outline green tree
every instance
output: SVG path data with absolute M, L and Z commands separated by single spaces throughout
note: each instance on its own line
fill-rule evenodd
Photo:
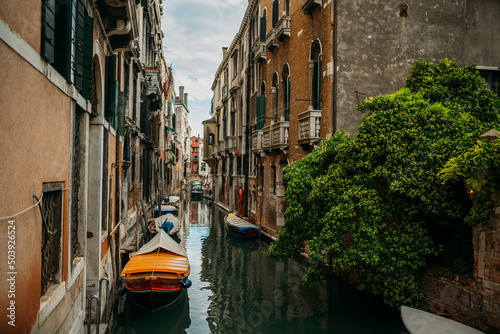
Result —
M 437 255 L 442 247 L 432 240 L 427 230 L 429 224 L 446 224 L 459 221 L 473 226 L 486 221 L 494 214 L 494 204 L 490 197 L 496 189 L 500 189 L 499 170 L 500 153 L 498 141 L 479 141 L 479 135 L 499 125 L 499 98 L 484 87 L 484 82 L 473 65 L 462 68 L 445 58 L 436 64 L 420 61 L 415 63 L 404 88 L 393 94 L 370 98 L 356 106 L 359 111 L 366 113 L 355 137 L 339 131 L 330 140 L 324 140 L 313 152 L 285 169 L 285 178 L 288 182 L 285 198 L 288 205 L 284 230 L 279 233 L 279 239 L 271 244 L 267 255 L 277 260 L 294 257 L 308 246 L 310 259 L 308 273 L 303 277 L 304 284 L 315 284 L 330 277 L 333 269 L 342 270 L 356 269 L 360 274 L 361 282 L 359 288 L 382 296 L 390 306 L 414 305 L 423 297 L 416 275 L 426 264 L 427 257 Z M 467 194 L 471 194 L 475 207 Z M 481 175 L 482 170 L 489 170 Z

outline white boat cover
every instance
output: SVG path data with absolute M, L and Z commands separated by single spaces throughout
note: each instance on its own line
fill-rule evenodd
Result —
M 175 234 L 179 231 L 180 225 L 180 221 L 178 218 L 171 214 L 167 214 L 161 216 L 157 218 L 155 218 L 155 230 L 157 231 L 161 230 L 161 227 L 164 222 L 167 221 L 173 224 L 175 226 L 170 230 L 169 234 L 171 235 Z
M 165 199 L 166 202 L 179 202 L 180 198 L 179 196 L 167 196 Z
M 460 323 L 428 312 L 405 306 L 401 306 L 401 317 L 405 326 L 411 334 L 484 334 L 484 333 Z
M 176 242 L 164 231 L 160 229 L 159 233 L 151 240 L 140 248 L 134 255 L 139 255 L 153 252 L 160 248 L 164 249 L 170 252 L 183 256 L 187 256 L 185 249 Z

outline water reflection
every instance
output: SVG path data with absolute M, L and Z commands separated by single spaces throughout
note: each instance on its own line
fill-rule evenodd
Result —
M 303 287 L 299 279 L 305 274 L 306 266 L 296 261 L 276 262 L 263 256 L 263 251 L 268 248 L 268 243 L 262 240 L 244 240 L 226 232 L 223 220 L 225 213 L 205 200 L 194 202 L 185 197 L 181 202 L 180 212 L 181 228 L 178 234 L 182 245 L 186 247 L 191 268 L 190 278 L 193 283 L 183 301 L 170 308 L 152 314 L 133 309 L 133 305 L 127 305 L 128 312 L 119 318 L 115 333 L 241 333 L 348 333 L 404 333 L 404 328 L 396 310 L 389 309 L 369 295 L 362 294 L 341 281 L 314 287 Z

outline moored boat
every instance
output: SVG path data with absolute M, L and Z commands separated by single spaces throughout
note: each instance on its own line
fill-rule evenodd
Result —
M 169 213 L 170 214 L 163 215 L 157 218 L 152 218 L 148 221 L 150 222 L 149 227 L 149 231 L 154 234 L 158 233 L 161 229 L 171 236 L 175 235 L 179 231 L 180 225 L 180 220 L 173 215 Z
M 177 209 L 179 208 L 179 204 L 180 198 L 179 196 L 168 196 L 166 197 L 165 197 L 161 204 L 166 205 L 172 205 L 176 207 Z
M 240 218 L 233 213 L 229 213 L 229 214 L 225 216 L 224 220 L 229 232 L 230 232 L 240 237 L 249 238 L 254 238 L 260 236 L 260 228 Z
M 438 315 L 417 309 L 405 306 L 401 306 L 401 317 L 406 328 L 410 334 L 435 334 L 439 333 L 444 334 L 485 334 L 480 331 L 455 321 L 443 317 Z
M 154 215 L 155 217 L 159 217 L 163 215 L 170 214 L 177 216 L 178 214 L 178 209 L 176 206 L 168 204 L 162 204 L 160 205 L 161 209 L 161 213 L 158 208 L 155 208 L 154 211 Z
M 202 186 L 201 182 L 194 182 L 191 189 L 191 197 L 197 199 L 202 197 Z
M 149 242 L 142 247 L 128 262 L 122 271 L 121 275 L 124 281 L 124 286 L 129 293 L 129 296 L 133 303 L 142 308 L 152 311 L 156 311 L 172 305 L 181 297 L 183 290 L 192 284 L 188 279 L 190 271 L 190 266 L 184 249 L 162 230 L 160 230 L 157 235 Z

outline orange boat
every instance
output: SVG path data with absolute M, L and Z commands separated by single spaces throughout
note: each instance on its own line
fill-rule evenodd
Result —
M 142 247 L 128 262 L 122 271 L 121 275 L 124 281 L 125 288 L 130 292 L 129 296 L 134 304 L 151 311 L 156 311 L 169 306 L 176 302 L 181 296 L 184 289 L 189 287 L 191 283 L 188 279 L 190 271 L 190 266 L 184 249 L 161 229 L 158 234 L 149 242 Z

